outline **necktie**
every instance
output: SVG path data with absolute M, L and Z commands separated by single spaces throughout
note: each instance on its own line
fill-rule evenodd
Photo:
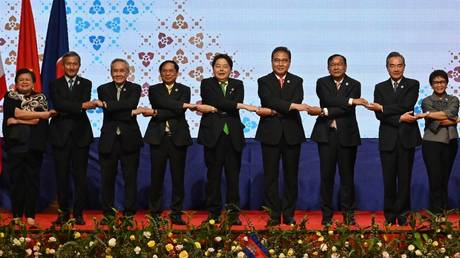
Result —
M 336 86 L 337 90 L 339 90 L 341 86 L 341 82 L 336 82 Z
M 225 97 L 226 93 L 226 88 L 228 84 L 228 82 L 219 82 L 219 86 L 220 86 L 222 91 Z M 229 127 L 227 123 L 224 123 L 223 132 L 227 135 L 229 135 L 230 131 Z
M 168 119 L 165 123 L 165 132 L 169 132 L 167 133 L 171 132 L 170 127 L 170 125 Z M 170 86 L 166 85 L 167 90 L 169 95 L 171 95 L 172 90 L 173 86 L 173 85 Z
M 393 89 L 395 93 L 398 87 L 398 82 L 394 82 L 393 85 Z
M 74 80 L 73 79 L 69 79 L 68 82 L 69 88 L 71 92 L 73 89 L 73 84 Z
M 285 79 L 283 78 L 279 78 L 280 88 L 283 88 Z
M 117 90 L 117 100 L 120 100 L 120 97 L 123 86 L 116 86 Z M 119 127 L 117 126 L 116 130 L 116 134 L 119 135 L 121 134 L 121 131 Z

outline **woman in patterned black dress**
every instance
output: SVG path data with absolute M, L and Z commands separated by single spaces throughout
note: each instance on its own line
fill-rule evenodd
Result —
M 32 227 L 35 223 L 35 211 L 36 201 L 39 194 L 40 172 L 43 154 L 46 147 L 46 143 L 48 123 L 48 119 L 57 113 L 53 110 L 49 111 L 47 101 L 44 94 L 34 92 L 35 74 L 27 68 L 23 68 L 18 70 L 15 77 L 15 88 L 7 93 L 4 99 L 3 114 L 3 132 L 5 143 L 5 148 L 7 155 L 7 170 L 10 177 L 12 210 L 14 224 L 19 222 L 24 214 L 27 219 L 27 224 Z

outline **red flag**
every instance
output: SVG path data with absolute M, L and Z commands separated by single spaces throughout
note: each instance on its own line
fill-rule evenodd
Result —
M 3 99 L 4 96 L 7 90 L 7 87 L 5 75 L 3 67 L 3 62 L 0 53 L 0 100 Z M 2 173 L 3 163 L 2 157 L 3 147 L 3 143 L 0 143 L 0 174 Z
M 24 68 L 28 68 L 32 70 L 35 74 L 36 79 L 34 91 L 41 92 L 41 85 L 39 63 L 39 59 L 37 47 L 36 37 L 33 14 L 31 7 L 30 0 L 22 0 L 19 37 L 18 50 L 17 62 L 16 69 Z

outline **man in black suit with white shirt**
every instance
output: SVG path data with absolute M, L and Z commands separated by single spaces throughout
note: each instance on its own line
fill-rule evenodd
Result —
M 407 215 L 410 210 L 410 190 L 411 176 L 414 158 L 415 147 L 421 144 L 421 138 L 416 116 L 413 114 L 414 106 L 417 102 L 419 89 L 419 81 L 407 78 L 403 76 L 405 68 L 405 59 L 399 52 L 391 52 L 386 59 L 386 67 L 390 77 L 389 79 L 380 83 L 375 86 L 374 95 L 374 103 L 368 104 L 368 109 L 374 111 L 377 118 L 380 122 L 379 133 L 379 146 L 384 182 L 384 213 L 387 224 L 392 224 L 407 225 Z
M 49 86 L 51 101 L 59 115 L 51 119 L 49 136 L 53 149 L 55 168 L 57 183 L 57 192 L 59 208 L 61 213 L 55 223 L 60 224 L 67 222 L 70 217 L 70 211 L 72 210 L 71 197 L 70 177 L 72 177 L 75 190 L 73 196 L 74 203 L 73 208 L 73 213 L 76 225 L 81 225 L 85 224 L 83 217 L 83 211 L 85 203 L 86 182 L 89 147 L 93 139 L 93 134 L 86 110 L 95 108 L 96 104 L 91 101 L 91 89 L 92 85 L 91 81 L 77 75 L 81 64 L 80 56 L 75 52 L 72 51 L 62 55 L 63 65 L 65 75 L 51 82 Z
M 355 111 L 356 105 L 368 105 L 367 100 L 360 98 L 361 90 L 361 86 L 359 82 L 351 78 L 346 75 L 347 64 L 345 56 L 334 54 L 329 57 L 327 62 L 328 66 L 329 75 L 318 79 L 316 85 L 316 90 L 320 103 L 320 108 L 310 108 L 309 115 L 318 115 L 311 137 L 313 141 L 317 142 L 320 159 L 320 168 L 321 182 L 320 189 L 321 207 L 323 215 L 322 222 L 323 225 L 331 224 L 333 212 L 332 202 L 333 196 L 334 181 L 337 165 L 340 173 L 340 202 L 345 224 L 355 224 L 354 213 L 354 168 L 356 159 L 357 147 L 361 142 Z
M 259 123 L 256 134 L 256 139 L 261 142 L 264 172 L 265 194 L 265 204 L 270 211 L 270 219 L 267 226 L 275 226 L 281 223 L 281 215 L 283 215 L 284 224 L 295 224 L 294 214 L 298 192 L 298 172 L 300 153 L 300 146 L 305 140 L 305 136 L 301 120 L 299 111 L 307 111 L 309 107 L 307 104 L 302 104 L 303 98 L 303 79 L 295 75 L 288 72 L 291 60 L 291 52 L 285 47 L 277 47 L 272 51 L 271 58 L 273 72 L 258 79 L 258 94 L 260 98 L 262 107 L 258 109 L 257 114 L 261 117 Z M 279 166 L 280 158 L 283 162 L 285 191 L 280 201 L 278 188 Z
M 190 88 L 176 81 L 179 70 L 178 64 L 170 59 L 161 63 L 159 67 L 159 71 L 163 82 L 149 87 L 149 98 L 152 109 L 143 109 L 143 116 L 150 116 L 151 118 L 144 137 L 144 141 L 150 145 L 151 163 L 151 175 L 150 198 L 149 206 L 151 214 L 153 218 L 158 218 L 162 210 L 163 185 L 166 166 L 166 162 L 169 160 L 172 182 L 172 198 L 170 219 L 173 224 L 185 225 L 186 223 L 181 217 L 182 213 L 184 194 L 184 176 L 187 147 L 193 143 L 190 135 L 189 126 L 185 117 L 185 112 L 187 108 L 196 108 L 195 104 L 189 104 L 191 96 Z
M 114 215 L 114 207 L 115 183 L 118 166 L 120 160 L 123 173 L 124 185 L 124 216 L 131 217 L 135 215 L 137 208 L 137 175 L 138 171 L 140 150 L 143 144 L 143 140 L 136 116 L 142 112 L 142 109 L 137 108 L 141 93 L 141 89 L 140 85 L 127 81 L 129 73 L 129 65 L 127 61 L 123 59 L 117 58 L 111 62 L 111 74 L 113 81 L 99 86 L 97 90 L 98 94 L 98 98 L 97 102 L 98 106 L 103 108 L 104 115 L 99 144 L 99 160 L 101 168 L 102 180 L 102 202 L 104 217 L 102 223 L 108 223 L 108 218 Z

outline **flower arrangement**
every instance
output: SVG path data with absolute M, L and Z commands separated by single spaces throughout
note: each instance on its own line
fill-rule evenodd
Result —
M 250 223 L 244 231 L 233 231 L 226 218 L 219 224 L 211 220 L 197 227 L 187 226 L 187 230 L 174 230 L 166 219 L 157 219 L 149 218 L 149 223 L 138 225 L 130 219 L 118 215 L 111 219 L 106 227 L 96 223 L 94 230 L 83 232 L 77 231 L 71 221 L 59 228 L 52 227 L 46 230 L 27 230 L 24 225 L 4 225 L 0 227 L 0 257 L 150 257 L 154 258 L 171 257 L 255 257 L 254 253 L 265 255 L 256 257 L 383 257 L 453 257 L 460 258 L 460 222 L 449 222 L 445 216 L 436 216 L 429 214 L 413 214 L 410 218 L 410 230 L 402 231 L 379 226 L 373 217 L 371 227 L 354 229 L 337 222 L 331 227 L 318 231 L 308 230 L 305 226 L 309 218 L 304 218 L 299 224 L 291 226 L 291 230 L 281 230 L 275 227 L 257 231 Z

